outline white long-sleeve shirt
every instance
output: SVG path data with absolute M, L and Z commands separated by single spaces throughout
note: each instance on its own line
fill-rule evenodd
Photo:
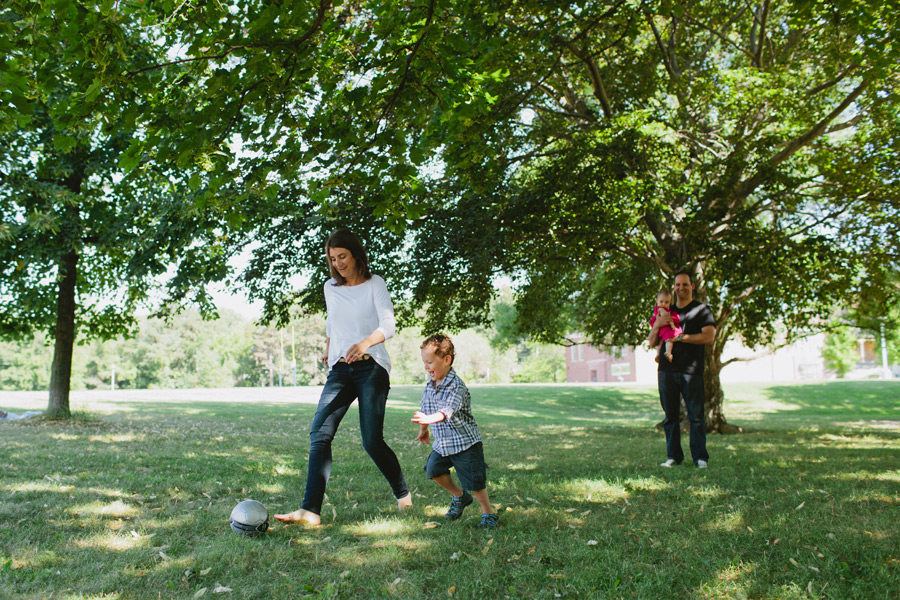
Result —
M 368 281 L 355 286 L 334 286 L 335 280 L 330 278 L 324 285 L 324 292 L 327 310 L 326 327 L 326 335 L 329 339 L 328 365 L 330 370 L 351 346 L 363 340 L 376 331 L 380 331 L 386 340 L 394 336 L 396 327 L 392 301 L 383 278 L 374 274 Z M 370 347 L 366 352 L 390 374 L 391 364 L 384 342 Z

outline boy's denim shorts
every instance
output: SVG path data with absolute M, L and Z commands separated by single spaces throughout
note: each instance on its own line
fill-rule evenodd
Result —
M 432 479 L 445 474 L 449 474 L 451 465 L 455 470 L 461 486 L 466 491 L 479 491 L 486 488 L 486 472 L 487 466 L 484 459 L 482 442 L 478 442 L 460 453 L 444 457 L 432 450 L 424 469 L 428 477 Z

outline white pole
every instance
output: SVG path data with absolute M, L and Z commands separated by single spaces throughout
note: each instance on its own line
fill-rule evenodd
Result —
M 892 378 L 892 374 L 889 367 L 884 325 L 882 322 L 880 325 L 882 360 L 882 378 L 887 380 Z
M 111 391 L 115 391 L 116 387 L 116 367 L 117 366 L 113 365 L 112 366 Z

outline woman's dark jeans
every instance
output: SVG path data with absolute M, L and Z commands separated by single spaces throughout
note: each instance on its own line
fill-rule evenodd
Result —
M 320 515 L 326 486 L 331 472 L 332 458 L 331 445 L 339 425 L 353 401 L 359 399 L 360 427 L 363 446 L 389 483 L 396 498 L 402 498 L 409 493 L 398 459 L 383 438 L 383 427 L 387 397 L 390 388 L 389 375 L 373 358 L 348 364 L 343 362 L 336 363 L 329 374 L 321 395 L 317 410 L 312 423 L 310 436 L 311 442 L 306 489 L 302 508 Z

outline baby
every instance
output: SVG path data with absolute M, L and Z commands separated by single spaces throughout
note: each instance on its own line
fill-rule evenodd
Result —
M 673 349 L 676 337 L 683 333 L 680 324 L 680 319 L 679 314 L 670 310 L 672 295 L 669 291 L 664 289 L 659 291 L 657 297 L 653 315 L 650 321 L 651 328 L 653 326 L 658 315 L 662 312 L 670 314 L 673 321 L 672 325 L 668 326 L 664 326 L 659 329 L 659 340 L 665 343 L 665 348 L 664 355 L 669 362 L 673 362 Z

